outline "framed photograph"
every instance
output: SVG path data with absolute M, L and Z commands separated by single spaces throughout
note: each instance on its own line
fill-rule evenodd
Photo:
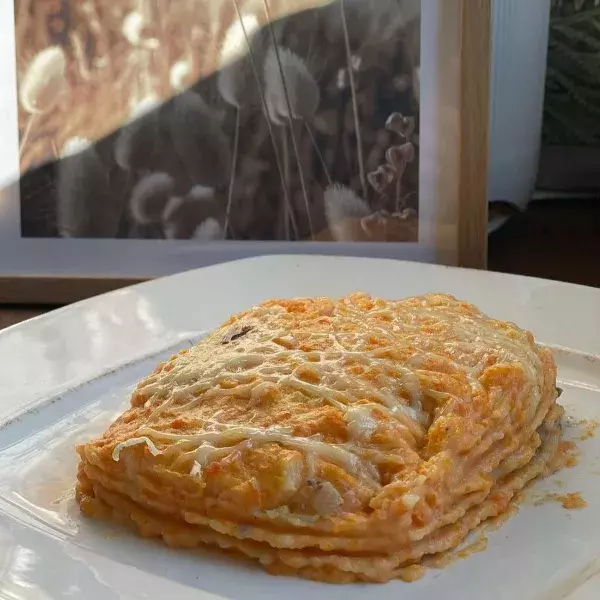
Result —
M 487 252 L 487 183 L 491 0 L 123 0 L 0 0 L 3 14 L 0 61 L 4 91 L 1 103 L 0 301 L 67 302 L 137 281 L 206 265 L 262 254 L 301 253 L 386 257 L 485 268 Z

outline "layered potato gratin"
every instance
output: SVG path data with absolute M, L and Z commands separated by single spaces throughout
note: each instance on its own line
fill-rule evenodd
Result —
M 532 335 L 511 323 L 492 320 L 471 305 L 446 295 L 434 294 L 393 302 L 358 293 L 338 300 L 319 298 L 270 301 L 235 316 L 192 348 L 179 352 L 137 385 L 129 407 L 98 440 L 79 446 L 78 501 L 85 515 L 108 517 L 134 524 L 144 537 L 161 537 L 170 547 L 216 546 L 255 559 L 272 574 L 294 575 L 327 582 L 382 581 L 408 577 L 427 557 L 454 548 L 481 522 L 505 513 L 519 490 L 551 468 L 559 444 L 562 409 L 556 403 L 556 368 L 551 352 L 535 344 Z

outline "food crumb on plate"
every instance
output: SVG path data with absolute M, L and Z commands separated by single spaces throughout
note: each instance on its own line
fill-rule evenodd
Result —
M 557 496 L 557 500 L 561 502 L 562 506 L 566 509 L 570 510 L 584 508 L 588 506 L 587 502 L 583 498 L 580 492 L 576 492 Z
M 579 422 L 580 428 L 581 426 L 580 440 L 584 441 L 595 437 L 596 430 L 600 424 L 597 420 L 593 420 L 584 419 Z
M 535 507 L 553 502 L 559 502 L 566 510 L 572 510 L 584 508 L 588 506 L 588 504 L 582 496 L 580 492 L 572 492 L 574 493 L 560 494 L 550 493 L 536 499 L 534 503 Z
M 576 466 L 579 461 L 580 451 L 577 446 L 573 441 L 567 441 L 565 440 L 559 443 L 559 450 L 553 462 L 553 471 L 555 472 L 563 468 L 571 468 Z

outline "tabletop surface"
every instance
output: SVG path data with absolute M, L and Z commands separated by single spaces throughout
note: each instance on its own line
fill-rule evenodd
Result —
M 0 329 L 2 329 L 47 312 L 53 308 L 51 307 L 20 307 L 4 306 L 0 305 Z

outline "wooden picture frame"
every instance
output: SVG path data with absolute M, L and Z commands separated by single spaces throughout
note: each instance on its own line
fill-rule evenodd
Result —
M 419 238 L 417 243 L 355 243 L 226 241 L 202 244 L 202 254 L 188 242 L 174 241 L 74 239 L 23 239 L 15 228 L 19 221 L 20 188 L 14 174 L 18 172 L 17 84 L 13 66 L 18 57 L 14 47 L 14 32 L 3 37 L 6 65 L 0 65 L 15 90 L 4 99 L 3 126 L 8 133 L 5 148 L 0 147 L 5 170 L 0 172 L 0 180 L 8 183 L 2 192 L 0 206 L 0 303 L 63 304 L 177 271 L 258 254 L 285 253 L 345 254 L 399 258 L 475 268 L 487 268 L 487 185 L 489 133 L 491 0 L 421 0 L 420 85 L 420 113 L 428 125 L 420 131 L 421 154 L 418 177 L 419 196 L 427 199 L 427 209 L 419 212 Z M 326 3 L 307 0 L 295 0 L 287 6 L 287 13 Z M 15 0 L 1 0 L 4 12 L 13 12 Z M 430 66 L 423 71 L 423 60 Z M 285 11 L 271 17 L 280 17 Z
M 491 51 L 491 0 L 461 0 L 461 13 L 462 17 L 460 117 L 461 127 L 461 152 L 459 194 L 458 261 L 459 266 L 484 269 L 487 265 L 488 211 L 487 192 L 488 182 L 490 79 Z

